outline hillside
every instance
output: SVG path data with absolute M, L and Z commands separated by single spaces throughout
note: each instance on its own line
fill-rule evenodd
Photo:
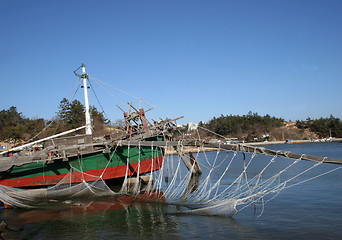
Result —
M 328 118 L 312 119 L 308 118 L 304 121 L 288 122 L 281 118 L 272 117 L 269 115 L 261 116 L 257 113 L 250 112 L 246 115 L 227 115 L 213 118 L 206 123 L 201 122 L 200 126 L 208 129 L 218 134 L 207 134 L 208 138 L 216 137 L 223 138 L 236 138 L 244 142 L 269 141 L 281 141 L 289 139 L 298 140 L 322 138 L 332 137 L 337 138 L 342 138 L 342 121 L 332 115 Z
M 275 141 L 296 140 L 306 140 L 308 139 L 312 140 L 320 137 L 319 136 L 319 135 L 313 132 L 309 129 L 301 129 L 296 126 L 296 122 L 284 122 L 283 126 L 275 128 L 271 131 L 270 132 L 270 141 Z

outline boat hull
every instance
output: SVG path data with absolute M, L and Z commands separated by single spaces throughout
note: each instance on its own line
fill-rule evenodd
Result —
M 153 171 L 159 170 L 163 163 L 164 153 L 163 149 L 147 147 L 133 147 L 121 146 L 108 153 L 96 152 L 71 158 L 66 161 L 59 160 L 52 163 L 44 162 L 34 162 L 21 166 L 14 166 L 12 170 L 5 175 L 0 180 L 0 185 L 15 187 L 38 187 L 55 185 L 68 175 L 67 183 L 78 183 L 84 181 L 89 182 L 91 181 L 117 179 L 127 176 L 141 175 Z

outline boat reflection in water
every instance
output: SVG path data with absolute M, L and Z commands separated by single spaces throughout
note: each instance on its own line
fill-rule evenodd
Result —
M 66 201 L 62 202 L 50 203 L 49 207 L 45 209 L 33 210 L 28 211 L 26 210 L 11 209 L 5 210 L 9 213 L 12 211 L 17 212 L 21 212 L 18 217 L 25 224 L 53 220 L 73 218 L 92 216 L 98 214 L 104 214 L 108 211 L 125 210 L 129 211 L 131 207 L 135 208 L 136 205 L 145 206 L 147 207 L 151 204 L 160 204 L 162 200 L 162 193 L 143 193 L 136 196 L 128 195 L 124 195 L 112 197 L 107 197 L 101 200 L 97 199 L 89 201 Z
M 230 217 L 188 215 L 177 211 L 179 207 L 160 202 L 160 196 L 142 194 L 136 197 L 129 196 L 110 197 L 100 200 L 77 202 L 67 202 L 57 203 L 52 207 L 48 209 L 27 210 L 19 209 L 5 209 L 0 215 L 5 218 L 9 226 L 15 226 L 22 230 L 15 232 L 14 239 L 94 239 L 140 239 L 144 238 L 149 239 L 184 239 L 184 236 L 195 236 L 199 234 L 210 238 L 226 232 L 233 232 L 233 236 L 238 238 L 242 237 L 247 239 L 255 234 L 253 228 L 248 227 L 241 225 L 237 221 Z
M 163 235 L 163 239 L 174 239 L 179 237 L 179 231 L 181 215 L 175 214 L 182 207 L 168 204 L 162 191 L 155 190 L 152 192 L 140 192 L 140 194 L 119 194 L 110 196 L 84 199 L 84 198 L 69 200 L 51 201 L 42 208 L 32 209 L 28 210 L 15 208 L 4 209 L 0 214 L 0 217 L 5 220 L 9 226 L 16 226 L 21 230 L 16 232 L 15 239 L 82 239 L 111 238 L 127 236 L 153 238 L 158 238 Z M 198 176 L 194 176 L 189 183 L 188 188 L 191 193 L 196 187 L 199 180 Z M 118 186 L 111 186 L 112 191 L 117 191 Z
M 9 226 L 16 226 L 21 230 L 17 232 L 17 238 L 56 239 L 70 238 L 73 239 L 94 239 L 103 234 L 115 237 L 116 233 L 121 236 L 126 233 L 130 235 L 145 237 L 155 237 L 161 234 L 167 234 L 172 228 L 173 223 L 167 213 L 167 206 L 163 201 L 162 193 L 143 193 L 136 196 L 126 195 L 107 197 L 103 199 L 99 199 L 84 201 L 72 201 L 56 202 L 52 204 L 46 209 L 27 210 L 19 209 L 5 209 L 0 214 L 1 218 L 4 219 Z M 153 228 L 159 228 L 158 232 L 154 232 Z

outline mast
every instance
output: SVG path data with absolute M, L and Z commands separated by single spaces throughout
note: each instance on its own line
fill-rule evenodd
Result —
M 86 129 L 86 134 L 89 135 L 87 134 L 91 135 L 92 133 L 91 123 L 90 112 L 89 102 L 88 95 L 87 79 L 87 75 L 85 70 L 85 66 L 82 62 L 82 73 L 81 77 L 83 81 L 84 94 L 85 102 L 85 111 Z

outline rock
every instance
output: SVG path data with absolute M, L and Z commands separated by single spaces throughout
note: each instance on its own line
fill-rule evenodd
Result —
M 7 225 L 3 220 L 0 224 L 0 232 L 4 231 L 6 228 Z

